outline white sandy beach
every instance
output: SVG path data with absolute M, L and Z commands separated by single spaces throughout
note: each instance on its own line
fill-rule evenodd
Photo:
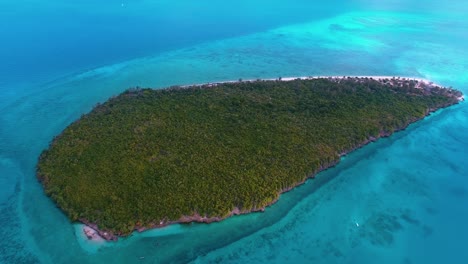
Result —
M 284 77 L 261 79 L 249 79 L 243 80 L 245 79 L 236 80 L 220 81 L 208 83 L 191 85 L 184 85 L 180 87 L 184 87 L 196 86 L 209 85 L 207 86 L 226 83 L 233 83 L 241 81 L 244 82 L 251 82 L 259 80 L 270 81 L 280 80 L 283 81 L 290 81 L 298 79 L 305 80 L 325 78 L 339 79 L 348 78 L 366 78 L 378 80 L 392 79 L 401 80 L 413 80 L 424 83 L 424 84 L 437 86 L 446 88 L 445 86 L 435 83 L 430 80 L 418 77 L 404 76 L 400 76 L 370 75 L 360 75 L 352 76 L 344 75 L 342 76 L 300 76 Z

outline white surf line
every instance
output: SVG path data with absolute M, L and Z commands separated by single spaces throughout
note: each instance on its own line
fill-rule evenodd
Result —
M 284 77 L 272 78 L 260 79 L 262 78 L 254 79 L 249 79 L 243 80 L 245 79 L 222 81 L 218 81 L 206 83 L 198 84 L 182 85 L 180 86 L 176 85 L 174 86 L 185 88 L 193 86 L 211 86 L 220 84 L 231 83 L 247 82 L 264 81 L 292 81 L 298 79 L 302 80 L 323 79 L 330 79 L 328 78 L 336 79 L 359 78 L 366 78 L 373 79 L 379 81 L 387 79 L 390 80 L 394 79 L 395 80 L 399 80 L 403 81 L 408 80 L 414 80 L 420 82 L 422 82 L 427 85 L 440 86 L 438 87 L 446 88 L 445 86 L 435 83 L 427 79 L 422 78 L 418 77 L 402 76 L 396 76 L 362 75 L 358 75 L 352 76 L 345 75 L 341 76 L 302 76 Z

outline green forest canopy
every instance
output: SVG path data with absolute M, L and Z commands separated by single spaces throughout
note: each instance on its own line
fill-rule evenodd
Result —
M 235 207 L 245 212 L 262 208 L 278 199 L 279 193 L 302 182 L 320 170 L 338 161 L 340 154 L 348 152 L 374 138 L 389 134 L 424 116 L 431 110 L 457 103 L 458 91 L 439 88 L 415 88 L 417 81 L 383 81 L 349 78 L 339 80 L 323 79 L 284 81 L 262 81 L 229 83 L 158 90 L 144 89 L 131 89 L 99 105 L 64 130 L 40 156 L 37 172 L 46 192 L 73 221 L 84 219 L 116 235 L 126 235 L 137 228 L 175 221 L 184 216 L 198 214 L 209 217 L 227 217 Z

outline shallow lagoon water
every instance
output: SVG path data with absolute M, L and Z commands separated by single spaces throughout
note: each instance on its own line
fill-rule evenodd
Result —
M 119 51 L 98 51 L 119 38 L 111 34 L 100 37 L 98 32 L 111 25 L 121 10 L 113 1 L 105 1 L 87 16 L 95 19 L 94 13 L 103 13 L 104 6 L 112 4 L 113 8 L 107 10 L 111 21 L 85 24 L 86 31 L 98 27 L 91 34 L 102 46 L 71 45 L 52 34 L 63 48 L 62 61 L 47 48 L 31 47 L 24 54 L 33 58 L 40 67 L 29 67 L 19 59 L 16 67 L 2 65 L 0 88 L 0 221 L 0 263 L 95 263 L 112 261 L 118 263 L 238 263 L 242 262 L 351 263 L 466 263 L 468 238 L 468 169 L 465 162 L 468 152 L 468 105 L 464 103 L 438 112 L 387 139 L 380 140 L 346 156 L 340 164 L 281 197 L 280 201 L 263 212 L 234 217 L 219 223 L 178 225 L 133 235 L 116 243 L 93 244 L 83 239 L 78 226 L 71 224 L 44 194 L 34 175 L 34 168 L 39 154 L 62 129 L 96 104 L 133 86 L 162 88 L 168 86 L 229 80 L 318 75 L 386 75 L 423 77 L 468 92 L 468 51 L 466 47 L 468 20 L 463 17 L 464 3 L 460 1 L 445 5 L 429 2 L 424 7 L 412 2 L 384 1 L 377 5 L 358 1 L 340 7 L 338 0 L 320 9 L 320 16 L 313 16 L 314 5 L 299 0 L 296 9 L 285 9 L 288 5 L 279 1 L 270 7 L 261 2 L 250 6 L 267 17 L 258 22 L 250 9 L 242 25 L 236 24 L 234 15 L 223 20 L 224 29 L 197 29 L 183 42 L 176 44 L 180 32 L 171 35 L 169 26 L 152 27 L 155 32 L 164 31 L 166 35 L 149 36 L 148 29 L 142 28 L 130 34 L 148 38 L 148 47 L 128 41 L 117 45 Z M 156 6 L 146 1 L 136 1 L 130 17 L 141 15 L 142 20 L 128 26 L 128 35 L 137 26 L 157 24 L 144 7 L 171 11 L 166 19 L 176 17 L 176 10 L 185 5 L 160 2 Z M 209 18 L 192 18 L 174 26 L 179 29 L 190 24 L 212 24 L 221 18 L 214 10 L 208 10 Z M 85 9 L 94 5 L 85 1 L 82 5 L 59 5 L 61 12 L 73 12 L 85 22 Z M 46 25 L 58 30 L 54 23 L 64 18 L 51 16 L 53 21 Z M 299 14 L 295 16 L 282 14 L 281 10 Z M 14 35 L 12 29 L 0 28 L 4 32 Z M 39 1 L 21 1 L 36 6 Z M 16 5 L 10 4 L 6 10 L 13 10 Z M 51 10 L 49 5 L 38 10 Z M 95 58 L 94 53 L 104 54 Z M 2 57 L 7 53 L 3 48 Z

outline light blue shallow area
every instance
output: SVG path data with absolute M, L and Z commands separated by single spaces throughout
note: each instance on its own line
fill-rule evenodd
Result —
M 371 144 L 346 156 L 338 166 L 319 174 L 317 178 L 281 196 L 280 200 L 264 212 L 234 217 L 218 223 L 177 225 L 133 235 L 116 243 L 91 242 L 84 239 L 80 225 L 72 224 L 43 193 L 34 173 L 38 155 L 68 124 L 90 110 L 95 104 L 134 86 L 162 88 L 168 86 L 229 80 L 320 75 L 381 75 L 422 77 L 468 92 L 468 21 L 465 17 L 468 8 L 464 1 L 452 1 L 448 4 L 437 1 L 346 1 L 332 0 L 326 5 L 301 1 L 245 1 L 222 5 L 215 1 L 157 1 L 84 1 L 80 2 L 21 0 L 0 3 L 0 33 L 5 37 L 1 45 L 0 90 L 0 263 L 266 263 L 468 263 L 468 167 L 468 105 L 464 103 L 442 110 L 390 137 Z

